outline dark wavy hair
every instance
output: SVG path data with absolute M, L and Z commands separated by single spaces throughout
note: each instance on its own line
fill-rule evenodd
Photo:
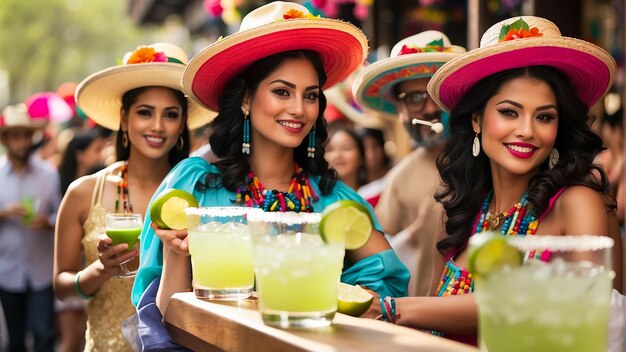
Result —
M 97 130 L 91 130 L 89 131 L 75 135 L 70 141 L 64 151 L 62 159 L 59 166 L 60 187 L 62 196 L 66 193 L 68 187 L 76 178 L 76 173 L 78 169 L 78 161 L 76 155 L 78 151 L 85 151 L 97 138 L 103 138 L 98 132 Z
M 450 121 L 450 136 L 437 160 L 437 166 L 443 182 L 441 187 L 435 195 L 435 199 L 443 204 L 447 217 L 445 227 L 447 236 L 437 244 L 438 250 L 444 254 L 464 248 L 470 236 L 475 217 L 485 195 L 492 187 L 492 177 L 488 158 L 482 151 L 477 158 L 472 156 L 472 143 L 475 136 L 471 123 L 472 114 L 477 113 L 483 115 L 487 102 L 500 88 L 506 82 L 519 77 L 532 77 L 547 83 L 555 93 L 559 112 L 558 129 L 554 146 L 559 152 L 560 156 L 557 164 L 550 170 L 547 159 L 540 167 L 540 172 L 530 180 L 527 188 L 529 201 L 537 217 L 547 208 L 550 198 L 563 186 L 583 185 L 603 194 L 608 194 L 608 180 L 603 170 L 593 163 L 595 156 L 604 149 L 601 138 L 592 131 L 589 126 L 593 120 L 588 114 L 589 109 L 578 97 L 566 76 L 556 69 L 546 66 L 531 66 L 503 71 L 483 79 L 467 92 L 460 102 L 452 111 Z M 607 211 L 615 209 L 615 202 L 612 198 L 607 205 Z
M 220 182 L 215 182 L 216 175 L 209 175 L 205 186 L 223 186 L 227 189 L 234 192 L 245 183 L 245 178 L 250 170 L 249 156 L 242 154 L 243 126 L 244 117 L 241 107 L 246 91 L 255 93 L 260 83 L 276 70 L 281 63 L 288 59 L 306 59 L 312 63 L 319 78 L 319 87 L 323 86 L 326 81 L 326 75 L 320 57 L 316 52 L 308 50 L 296 50 L 275 54 L 256 61 L 238 76 L 230 80 L 222 93 L 218 102 L 219 108 L 219 114 L 211 123 L 212 132 L 209 139 L 212 150 L 219 159 L 215 164 L 222 174 Z M 314 158 L 307 157 L 308 138 L 304 139 L 300 145 L 294 149 L 294 159 L 307 174 L 321 176 L 320 189 L 323 194 L 329 193 L 335 185 L 337 178 L 336 172 L 329 168 L 328 164 L 324 158 L 324 151 L 328 135 L 326 121 L 323 116 L 326 105 L 325 95 L 320 90 L 319 99 L 319 113 L 315 123 L 316 135 L 316 149 Z M 251 141 L 252 149 L 255 141 Z
M 190 133 L 186 122 L 188 117 L 188 101 L 184 94 L 179 90 L 163 87 L 171 90 L 177 100 L 182 107 L 183 125 L 184 125 L 182 134 L 183 142 L 183 147 L 180 149 L 176 146 L 169 151 L 168 160 L 171 167 L 173 167 L 179 162 L 189 156 L 190 148 Z M 122 97 L 122 109 L 127 116 L 131 106 L 137 101 L 138 96 L 149 89 L 154 88 L 155 87 L 140 87 L 127 91 Z M 120 127 L 116 137 L 115 145 L 116 147 L 116 161 L 128 160 L 130 152 L 130 139 L 127 147 L 123 147 L 122 138 L 123 133 Z

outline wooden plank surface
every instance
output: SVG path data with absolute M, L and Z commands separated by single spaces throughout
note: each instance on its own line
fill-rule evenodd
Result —
M 395 351 L 477 351 L 476 348 L 408 328 L 376 320 L 353 317 L 337 313 L 332 326 L 312 329 L 280 329 L 267 326 L 263 323 L 260 315 L 256 310 L 256 299 L 218 303 L 198 300 L 193 293 L 176 293 L 172 298 L 165 315 L 165 321 L 174 341 L 195 351 L 311 351 Z

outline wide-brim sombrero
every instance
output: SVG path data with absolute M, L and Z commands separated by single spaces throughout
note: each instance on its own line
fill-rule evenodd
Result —
M 217 41 L 200 52 L 191 60 L 183 76 L 183 88 L 186 93 L 208 109 L 218 110 L 218 100 L 228 81 L 242 72 L 250 65 L 260 59 L 277 53 L 294 50 L 313 50 L 319 54 L 328 79 L 322 88 L 328 88 L 342 81 L 364 61 L 368 50 L 367 38 L 360 29 L 349 23 L 340 20 L 312 17 L 306 8 L 299 4 L 276 1 L 250 12 L 243 20 L 239 31 Z
M 77 86 L 75 96 L 77 104 L 87 116 L 98 124 L 112 130 L 118 130 L 120 126 L 120 110 L 122 103 L 122 96 L 128 91 L 135 88 L 156 86 L 169 88 L 182 91 L 180 82 L 186 66 L 186 55 L 177 47 L 171 44 L 163 43 L 152 44 L 156 49 L 169 50 L 166 55 L 176 55 L 177 62 L 150 62 L 130 64 L 124 64 L 102 70 L 87 77 Z M 190 129 L 199 128 L 212 120 L 217 114 L 202 107 L 192 99 L 188 98 L 188 117 L 187 124 Z M 175 48 L 181 51 L 174 54 Z M 169 46 L 175 47 L 173 50 Z
M 607 93 L 615 78 L 616 62 L 610 54 L 598 46 L 583 40 L 562 36 L 555 24 L 543 18 L 530 16 L 524 16 L 520 19 L 527 24 L 528 33 L 533 32 L 540 35 L 520 38 L 511 38 L 500 41 L 502 27 L 521 23 L 519 17 L 500 22 L 490 28 L 482 37 L 480 47 L 450 61 L 441 67 L 431 79 L 428 85 L 428 91 L 432 98 L 445 110 L 451 111 L 469 90 L 482 79 L 495 73 L 510 69 L 539 65 L 555 67 L 566 75 L 581 101 L 590 107 Z

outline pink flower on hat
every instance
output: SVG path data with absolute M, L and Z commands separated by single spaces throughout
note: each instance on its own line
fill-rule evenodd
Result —
M 152 62 L 168 62 L 167 56 L 162 52 L 156 52 L 155 48 L 149 47 L 140 47 L 134 51 L 128 60 L 127 64 L 147 63 Z

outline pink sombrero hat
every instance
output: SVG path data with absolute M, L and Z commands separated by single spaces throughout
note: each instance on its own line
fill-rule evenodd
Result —
M 167 43 L 157 43 L 147 46 L 142 46 L 124 56 L 121 65 L 111 67 L 95 73 L 84 79 L 76 88 L 75 99 L 77 104 L 87 116 L 103 127 L 113 130 L 118 130 L 120 126 L 120 110 L 122 103 L 122 96 L 128 91 L 140 87 L 157 86 L 166 87 L 182 91 L 180 81 L 188 61 L 186 53 L 176 45 Z M 192 99 L 188 99 L 188 117 L 187 124 L 190 129 L 198 128 L 209 122 L 216 116 L 215 112 L 207 110 L 199 105 Z
M 200 52 L 191 60 L 183 76 L 183 87 L 186 93 L 211 110 L 218 110 L 218 100 L 227 82 L 240 73 L 257 60 L 280 52 L 306 49 L 316 51 L 320 56 L 327 75 L 327 81 L 323 88 L 328 88 L 342 81 L 361 64 L 367 54 L 368 47 L 365 35 L 356 27 L 349 23 L 343 21 L 312 16 L 304 6 L 294 3 L 275 1 L 254 10 L 243 18 L 239 31 L 217 41 Z
M 395 103 L 397 98 L 393 95 L 393 86 L 403 81 L 422 78 L 429 78 L 445 63 L 466 52 L 465 48 L 451 44 L 447 36 L 439 31 L 430 30 L 413 35 L 402 40 L 393 47 L 389 58 L 378 61 L 364 68 L 355 79 L 352 88 L 355 98 L 359 105 L 381 112 L 393 115 L 397 114 Z
M 504 20 L 494 25 L 485 32 L 481 39 L 480 47 L 450 61 L 438 70 L 428 84 L 428 91 L 432 98 L 444 109 L 449 111 L 453 109 L 468 90 L 482 79 L 492 74 L 509 69 L 538 65 L 551 66 L 561 71 L 567 76 L 582 102 L 590 107 L 606 94 L 614 80 L 616 68 L 615 60 L 602 48 L 583 40 L 562 36 L 557 26 L 550 21 L 540 17 L 524 16 Z

